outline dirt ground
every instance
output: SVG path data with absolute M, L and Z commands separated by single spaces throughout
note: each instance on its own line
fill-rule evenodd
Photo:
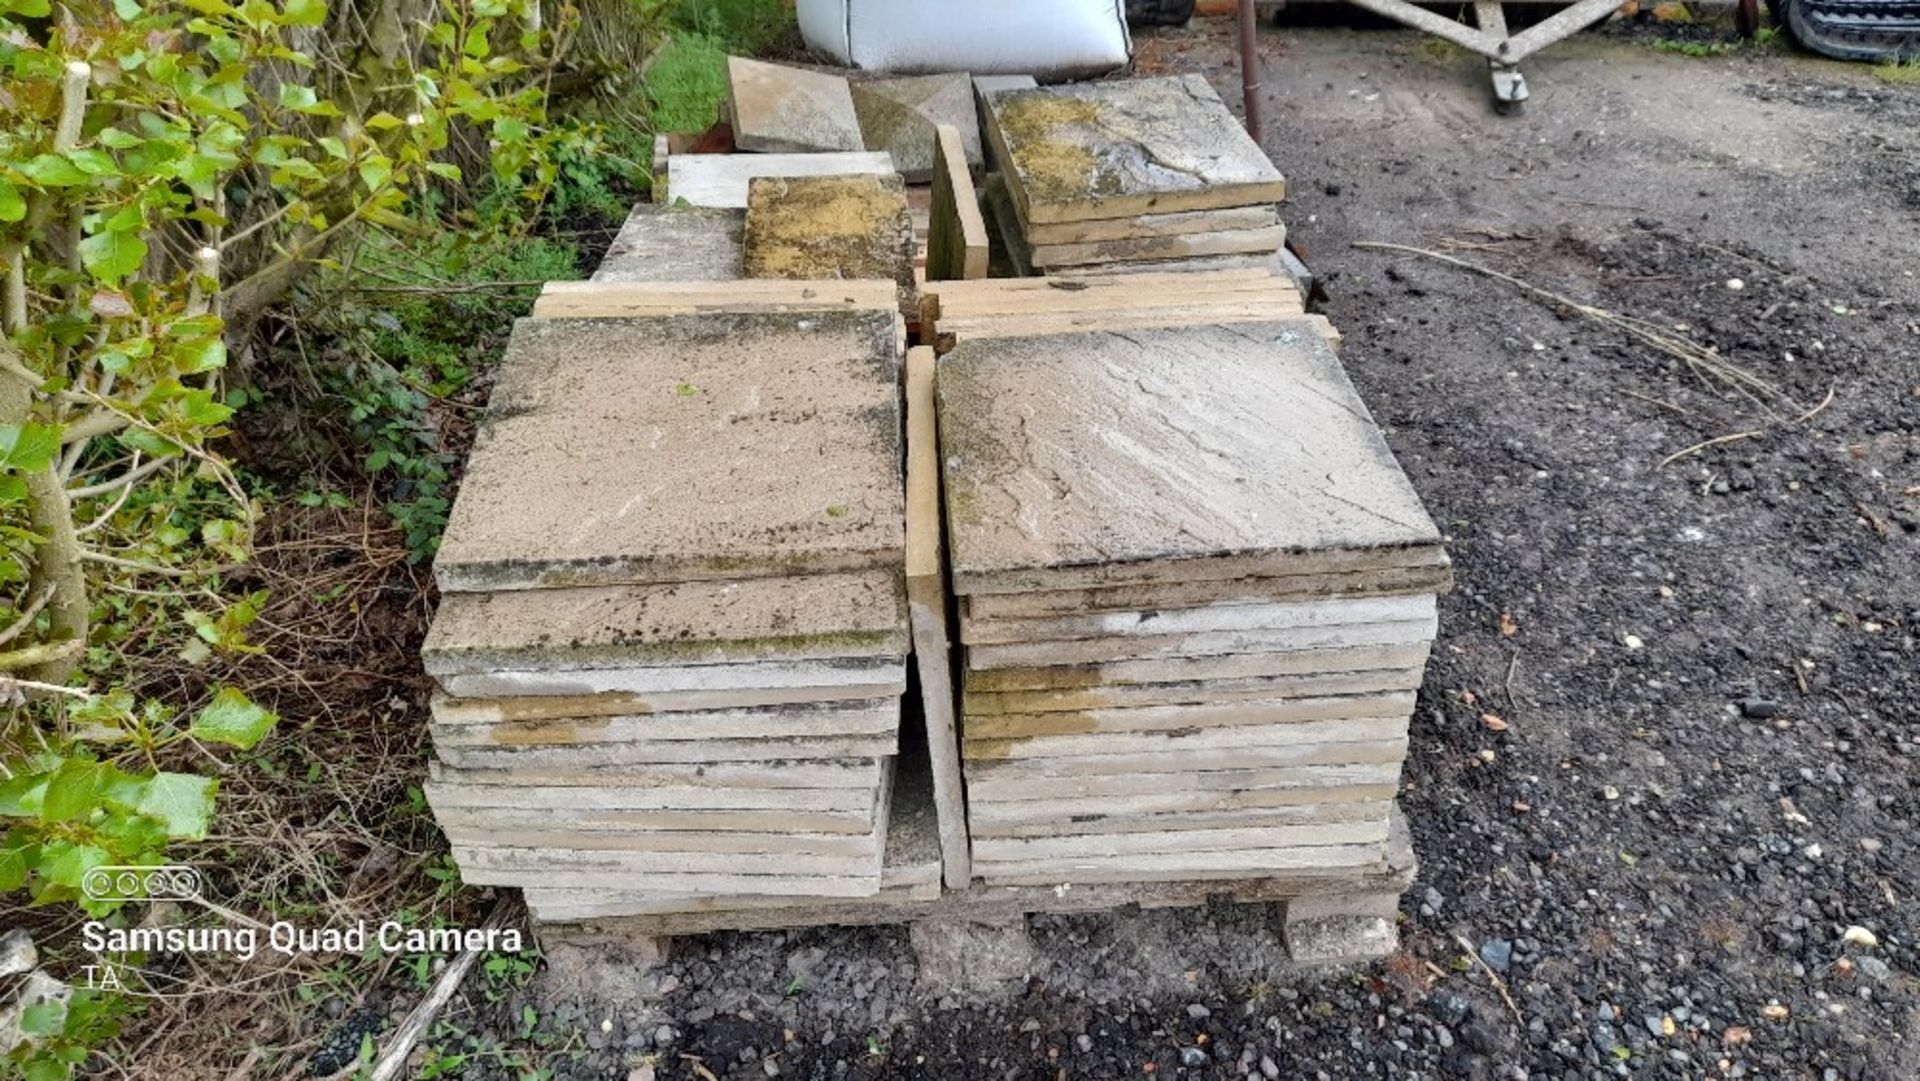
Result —
M 1260 908 L 1035 919 L 1028 976 L 981 997 L 921 986 L 904 930 L 824 931 L 683 941 L 653 974 L 559 953 L 527 994 L 471 1009 L 464 1025 L 508 1043 L 531 1007 L 563 1052 L 543 1057 L 557 1077 L 602 1078 L 1611 1077 L 1920 1078 L 1920 277 L 1920 89 L 1879 85 L 1870 72 L 1770 49 L 1695 59 L 1614 34 L 1586 35 L 1529 64 L 1533 101 L 1518 118 L 1491 113 L 1482 63 L 1411 34 L 1314 29 L 1263 34 L 1266 147 L 1293 183 L 1285 220 L 1322 282 L 1350 372 L 1447 538 L 1458 573 L 1416 716 L 1403 797 L 1422 867 L 1403 905 L 1403 953 L 1357 972 L 1293 970 Z M 1514 287 L 1425 259 L 1350 247 L 1378 240 L 1446 251 L 1706 345 L 1779 393 L 1734 394 L 1600 322 L 1526 298 Z M 1219 21 L 1141 38 L 1143 69 L 1204 72 L 1237 102 L 1230 38 Z

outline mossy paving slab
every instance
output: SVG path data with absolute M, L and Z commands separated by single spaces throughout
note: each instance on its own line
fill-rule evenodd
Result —
M 913 291 L 914 228 L 900 177 L 858 174 L 814 177 L 761 177 L 750 180 L 745 235 L 744 265 L 748 277 L 814 280 L 892 280 L 908 297 Z
M 864 572 L 623 586 L 449 594 L 443 599 L 422 649 L 426 670 L 436 676 L 510 668 L 540 670 L 862 657 L 905 657 L 908 643 L 903 575 L 895 569 Z
M 1342 562 L 1398 566 L 1438 544 L 1439 534 L 1325 340 L 1297 320 L 1207 327 L 962 341 L 938 366 L 937 394 L 954 590 L 962 594 L 1331 570 L 1321 554 L 1340 553 Z
M 1203 78 L 1188 75 L 987 92 L 987 134 L 1009 178 L 1008 189 L 1023 222 L 1040 224 L 1277 203 L 1285 196 L 1285 180 Z
M 434 568 L 440 587 L 449 592 L 764 577 L 902 566 L 904 554 L 899 366 L 894 315 L 880 311 L 523 320 L 516 325 Z

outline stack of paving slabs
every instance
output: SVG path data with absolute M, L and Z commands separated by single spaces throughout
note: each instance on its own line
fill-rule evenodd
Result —
M 431 725 L 436 755 L 426 793 L 467 883 L 524 887 L 533 910 L 576 913 L 618 903 L 651 911 L 751 909 L 823 898 L 870 897 L 878 892 L 907 655 L 897 321 L 891 289 L 875 282 L 878 304 L 862 310 L 698 314 L 639 318 L 531 318 L 516 325 L 435 568 L 444 597 L 422 653 L 440 688 Z
M 1284 179 L 1202 77 L 1184 76 L 986 91 L 986 131 L 1007 197 L 996 209 L 1013 220 L 1000 223 L 1032 267 L 1047 271 L 1065 268 L 1162 262 L 1221 256 L 1273 255 L 1286 240 L 1276 205 L 1285 195 Z
M 1320 331 L 1306 320 L 963 340 L 938 362 L 937 401 L 953 590 L 960 596 L 963 651 L 962 751 L 975 875 L 992 884 L 1023 885 L 1377 875 L 1388 863 L 1389 826 L 1416 688 L 1436 630 L 1435 597 L 1451 580 L 1438 535 Z

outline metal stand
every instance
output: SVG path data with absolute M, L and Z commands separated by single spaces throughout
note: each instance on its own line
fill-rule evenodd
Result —
M 1475 25 L 1471 27 L 1405 0 L 1350 0 L 1357 6 L 1466 48 L 1489 59 L 1495 108 L 1504 114 L 1518 112 L 1528 96 L 1526 80 L 1518 65 L 1533 53 L 1554 44 L 1607 17 L 1619 7 L 1619 0 L 1582 0 L 1517 34 L 1508 34 L 1501 0 L 1474 0 Z M 1281 5 L 1264 2 L 1263 6 L 1276 7 Z

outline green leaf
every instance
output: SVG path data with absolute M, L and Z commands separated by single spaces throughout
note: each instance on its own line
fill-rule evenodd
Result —
M 250 749 L 262 739 L 278 718 L 273 713 L 253 703 L 244 693 L 233 687 L 223 687 L 209 704 L 196 715 L 189 728 L 189 734 L 204 742 L 222 743 L 242 749 Z
M 42 1037 L 57 1035 L 65 1028 L 68 1003 L 62 998 L 50 998 L 22 1009 L 19 1018 L 20 1031 L 27 1036 Z
M 50 14 L 50 5 L 49 0 L 8 0 L 0 10 L 4 10 L 6 14 L 35 18 L 45 17 Z
M 65 760 L 48 779 L 40 811 L 41 820 L 48 823 L 74 821 L 88 817 L 97 808 L 104 771 L 101 763 L 77 758 Z
M 315 105 L 318 99 L 315 91 L 311 87 L 289 83 L 282 83 L 279 89 L 278 103 L 283 107 L 298 110 L 306 109 Z
M 93 177 L 119 175 L 121 169 L 113 157 L 104 151 L 96 148 L 79 148 L 67 152 L 68 159 L 83 172 Z
M 60 187 L 81 185 L 89 181 L 88 174 L 66 158 L 56 154 L 41 154 L 17 167 L 21 172 L 43 187 Z
M 110 285 L 116 284 L 139 268 L 147 253 L 147 245 L 134 231 L 98 233 L 83 240 L 79 246 L 83 264 L 98 279 Z
M 283 12 L 283 20 L 287 25 L 302 26 L 319 26 L 324 23 L 327 12 L 325 0 L 286 0 Z
M 391 174 L 391 162 L 383 156 L 374 156 L 359 165 L 359 174 L 369 191 L 376 191 L 384 185 Z
M 113 857 L 105 850 L 93 845 L 78 845 L 65 842 L 51 842 L 43 847 L 43 857 L 37 868 L 43 883 L 64 887 L 77 892 L 87 872 L 96 867 L 110 863 Z
M 60 429 L 54 426 L 30 422 L 23 425 L 0 425 L 0 467 L 17 472 L 36 472 L 48 468 L 60 451 Z
M 47 779 L 46 775 L 32 774 L 23 774 L 0 782 L 0 817 L 30 817 L 37 816 L 44 797 Z
M 24 218 L 26 206 L 24 198 L 15 185 L 0 178 L 0 222 L 19 222 Z
M 176 840 L 201 840 L 205 838 L 212 815 L 218 779 L 191 774 L 160 772 L 153 777 L 138 807 L 140 813 L 157 819 L 164 823 L 169 837 Z

